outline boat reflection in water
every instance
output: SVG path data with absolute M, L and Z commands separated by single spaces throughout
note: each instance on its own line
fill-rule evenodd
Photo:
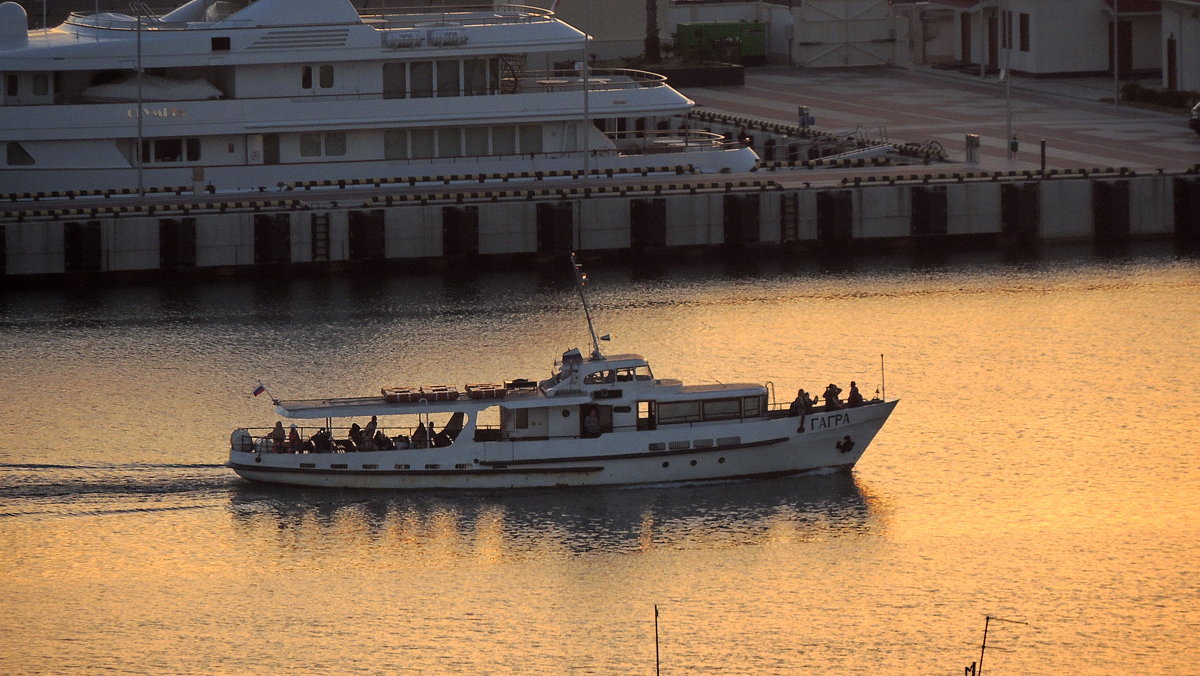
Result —
M 483 546 L 504 556 L 550 549 L 568 554 L 630 552 L 659 547 L 680 549 L 760 543 L 768 540 L 803 541 L 879 534 L 886 526 L 886 509 L 860 487 L 852 474 L 837 472 L 814 476 L 690 486 L 519 491 L 500 494 L 493 492 L 388 493 L 287 488 L 248 483 L 231 486 L 230 509 L 237 524 L 261 539 L 264 527 L 277 530 L 288 546 L 320 544 L 325 550 L 391 540 L 403 545 L 411 556 L 456 551 L 458 557 L 475 557 Z

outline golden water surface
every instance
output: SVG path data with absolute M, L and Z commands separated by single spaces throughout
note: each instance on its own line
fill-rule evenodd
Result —
M 834 382 L 902 399 L 894 415 L 853 473 L 706 486 L 456 494 L 302 490 L 249 485 L 221 467 L 232 428 L 274 423 L 268 400 L 249 395 L 259 377 L 279 396 L 369 394 L 380 387 L 544 377 L 560 352 L 588 342 L 569 278 L 545 271 L 134 286 L 92 290 L 6 292 L 0 303 L 0 673 L 655 673 L 655 604 L 662 673 L 956 674 L 979 657 L 985 615 L 1012 621 L 990 623 L 984 674 L 1196 674 L 1200 549 L 1197 379 L 1200 374 L 1200 263 L 1157 254 L 1105 261 L 1070 252 L 1021 263 L 969 260 L 929 268 L 881 258 L 836 271 L 780 261 L 729 267 L 703 260 L 591 267 L 593 307 L 608 351 L 644 353 L 658 375 L 693 382 L 770 381 L 781 399 Z

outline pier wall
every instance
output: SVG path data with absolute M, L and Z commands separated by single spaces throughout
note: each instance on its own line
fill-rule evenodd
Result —
M 560 253 L 572 250 L 634 251 L 729 245 L 787 246 L 885 244 L 899 246 L 964 238 L 1035 242 L 1088 241 L 1114 245 L 1138 238 L 1175 238 L 1188 249 L 1200 245 L 1200 173 L 1136 175 L 1113 172 L 1105 175 L 1041 177 L 1020 176 L 876 177 L 848 180 L 839 186 L 791 188 L 772 180 L 613 187 L 610 192 L 574 186 L 552 190 L 422 194 L 364 201 L 328 201 L 338 191 L 293 193 L 297 198 L 284 201 L 159 205 L 140 209 L 38 208 L 37 204 L 11 205 L 0 217 L 0 269 L 8 280 L 79 273 L 107 273 L 248 268 L 361 262 Z

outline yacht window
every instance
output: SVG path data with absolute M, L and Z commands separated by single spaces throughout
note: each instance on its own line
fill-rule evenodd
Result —
M 465 152 L 467 156 L 481 156 L 489 154 L 488 147 L 488 129 L 485 127 L 469 127 L 464 129 L 465 145 L 466 145 Z
M 416 129 L 410 131 L 411 147 L 411 158 L 430 158 L 434 157 L 434 133 L 432 129 Z
M 386 130 L 384 134 L 384 157 L 389 160 L 406 159 L 408 155 L 407 150 L 407 133 L 403 130 Z
M 438 157 L 456 157 L 461 155 L 459 128 L 443 128 L 438 130 Z
M 541 125 L 520 125 L 520 151 L 522 154 L 533 153 L 540 153 L 543 151 L 542 130 Z
M 23 147 L 19 142 L 8 142 L 6 152 L 7 165 L 14 166 L 25 166 L 34 165 L 35 161 L 32 157 Z
M 438 97 L 455 97 L 460 95 L 459 74 L 459 61 L 442 60 L 437 62 L 437 73 Z
M 312 89 L 312 70 L 311 66 L 302 66 L 302 72 L 301 85 L 302 89 Z
M 383 65 L 383 78 L 384 98 L 405 98 L 407 94 L 407 65 L 403 62 L 390 62 Z
M 303 157 L 317 157 L 321 155 L 321 140 L 319 134 L 300 134 L 300 155 Z
M 515 128 L 511 126 L 501 126 L 491 128 L 492 144 L 492 154 L 497 155 L 508 155 L 515 154 L 516 150 L 515 141 Z
M 330 156 L 342 156 L 346 154 L 346 135 L 342 132 L 332 132 L 325 135 L 325 155 Z
M 528 416 L 528 409 L 523 408 L 515 410 L 515 421 L 514 426 L 518 429 L 527 429 L 529 425 Z
M 465 94 L 470 96 L 479 95 L 487 94 L 487 61 L 482 59 L 471 59 L 463 62 L 463 82 Z
M 183 159 L 183 155 L 182 148 L 183 144 L 181 139 L 160 139 L 155 141 L 155 149 L 154 158 L 155 162 L 177 162 Z
M 8 74 L 6 77 L 6 92 L 7 96 L 14 97 L 18 95 L 19 91 L 19 80 L 17 74 Z
M 198 138 L 185 138 L 186 148 L 186 157 L 187 161 L 198 161 L 200 158 L 200 142 Z
M 410 95 L 414 98 L 426 98 L 432 96 L 433 84 L 433 64 L 429 61 L 418 61 L 410 64 L 410 70 L 409 75 L 410 79 L 411 91 Z
M 634 371 L 636 380 L 652 380 L 652 373 L 648 365 L 635 367 Z
M 700 421 L 700 402 L 696 401 L 688 402 L 659 402 L 657 408 L 657 423 L 662 424 Z
M 617 370 L 616 380 L 622 382 L 634 381 L 634 368 L 622 368 Z
M 322 65 L 319 70 L 319 83 L 321 88 L 332 88 L 334 84 L 334 70 L 332 65 Z
M 703 402 L 703 416 L 704 420 L 724 420 L 728 419 L 739 418 L 741 414 L 741 399 L 722 399 L 718 400 L 707 400 Z
M 33 75 L 32 84 L 33 94 L 36 96 L 45 96 L 49 90 L 49 76 L 44 73 L 37 73 Z

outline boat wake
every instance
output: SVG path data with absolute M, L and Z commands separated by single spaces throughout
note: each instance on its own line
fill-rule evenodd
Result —
M 235 482 L 219 464 L 165 464 L 73 465 L 13 463 L 0 463 L 0 518 L 52 517 L 131 513 L 188 509 L 218 504 L 230 485 Z

